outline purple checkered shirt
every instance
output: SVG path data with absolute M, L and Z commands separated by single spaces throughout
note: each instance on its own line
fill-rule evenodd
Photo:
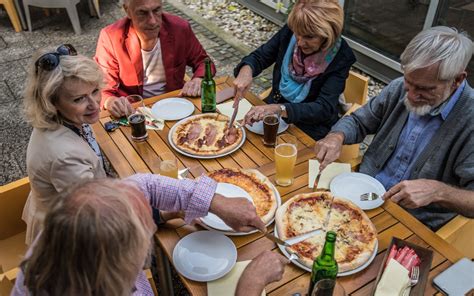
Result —
M 179 211 L 184 210 L 186 223 L 190 223 L 195 219 L 207 215 L 209 210 L 211 201 L 214 195 L 217 185 L 215 181 L 204 175 L 196 180 L 184 179 L 186 180 L 178 180 L 158 175 L 148 174 L 137 174 L 124 179 L 127 181 L 131 181 L 136 183 L 147 199 L 152 207 L 162 210 L 173 211 Z M 150 296 L 154 295 L 150 285 L 143 271 L 138 274 L 135 284 L 135 290 L 131 295 L 138 296 Z M 23 273 L 21 270 L 18 275 L 13 289 L 11 295 L 17 296 L 30 295 L 23 284 L 24 278 Z M 29 250 L 26 256 L 32 255 Z

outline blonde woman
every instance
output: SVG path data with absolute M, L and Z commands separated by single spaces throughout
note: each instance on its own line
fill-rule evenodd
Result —
M 156 228 L 151 217 L 151 207 L 174 211 L 183 210 L 187 222 L 212 212 L 223 219 L 226 224 L 239 231 L 247 231 L 256 227 L 265 231 L 265 226 L 256 214 L 255 207 L 246 198 L 236 198 L 228 199 L 214 192 L 218 183 L 208 177 L 203 176 L 197 180 L 178 180 L 150 174 L 133 175 L 126 180 L 100 179 L 83 181 L 67 191 L 64 195 L 52 208 L 46 217 L 43 230 L 33 245 L 21 266 L 12 295 L 142 295 L 154 295 L 142 270 L 146 263 L 150 253 L 152 238 Z M 260 295 L 266 284 L 281 279 L 287 259 L 276 253 L 271 251 L 261 254 L 254 263 L 249 265 L 242 278 L 238 295 Z
M 100 106 L 100 89 L 103 83 L 102 73 L 94 61 L 88 58 L 77 54 L 75 49 L 71 45 L 65 44 L 50 52 L 43 51 L 34 56 L 29 70 L 24 97 L 24 104 L 26 119 L 33 127 L 27 151 L 27 171 L 31 186 L 31 191 L 23 212 L 23 218 L 27 225 L 26 243 L 29 244 L 41 228 L 42 221 L 47 210 L 55 204 L 60 193 L 79 180 L 105 176 L 102 155 L 92 132 L 90 125 L 99 121 Z
M 345 81 L 348 76 L 351 65 L 355 62 L 355 57 L 349 46 L 341 37 L 343 25 L 343 11 L 337 0 L 299 0 L 295 5 L 289 15 L 287 24 L 266 43 L 249 55 L 243 58 L 240 64 L 234 70 L 236 77 L 234 84 L 237 100 L 250 87 L 253 77 L 257 76 L 264 70 L 274 64 L 272 88 L 272 93 L 264 100 L 269 104 L 252 108 L 245 116 L 245 124 L 251 124 L 262 119 L 266 114 L 279 114 L 287 123 L 294 123 L 306 133 L 316 140 L 323 138 L 338 119 L 338 100 L 345 87 Z

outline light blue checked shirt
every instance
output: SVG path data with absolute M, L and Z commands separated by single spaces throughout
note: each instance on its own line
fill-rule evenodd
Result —
M 404 180 L 409 179 L 413 165 L 421 153 L 439 128 L 446 119 L 449 114 L 458 100 L 466 84 L 466 80 L 462 83 L 450 98 L 429 114 L 422 116 L 410 113 L 407 121 L 400 135 L 396 149 L 380 172 L 374 177 L 383 184 L 386 190 L 388 190 L 395 185 Z

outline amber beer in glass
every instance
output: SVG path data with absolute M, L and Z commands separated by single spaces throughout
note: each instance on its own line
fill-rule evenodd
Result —
M 279 126 L 279 118 L 276 114 L 272 114 L 270 115 L 266 115 L 263 120 L 264 139 L 263 140 L 264 145 L 274 147 L 276 143 L 276 139 Z
M 177 179 L 178 177 L 178 166 L 176 157 L 171 153 L 164 153 L 161 157 L 162 157 L 162 159 L 159 166 L 160 172 L 161 175 Z
M 205 60 L 205 74 L 201 82 L 201 107 L 202 113 L 211 113 L 216 112 L 216 85 L 214 80 L 213 80 L 211 68 L 211 61 L 208 57 Z
M 294 169 L 297 157 L 297 153 L 296 138 L 292 136 L 287 135 L 278 137 L 278 144 L 275 148 L 275 162 L 276 170 L 275 181 L 277 185 L 282 186 L 289 186 L 293 183 L 294 177 Z

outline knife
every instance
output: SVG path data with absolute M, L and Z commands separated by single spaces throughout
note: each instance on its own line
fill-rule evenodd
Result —
M 239 100 L 235 107 L 231 118 L 229 122 L 229 130 L 232 127 L 238 112 L 238 111 L 240 100 Z
M 322 227 L 317 229 L 313 230 L 305 234 L 300 235 L 290 238 L 285 241 L 284 241 L 268 232 L 264 232 L 260 230 L 259 231 L 266 237 L 277 244 L 289 247 L 316 235 L 318 233 L 323 231 Z

